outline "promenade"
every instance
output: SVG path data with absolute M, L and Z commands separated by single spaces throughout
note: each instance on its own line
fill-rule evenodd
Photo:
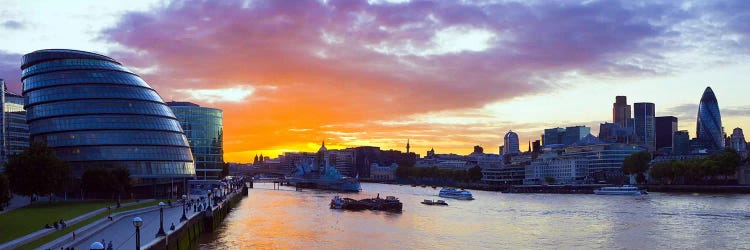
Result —
M 141 245 L 143 246 L 156 239 L 156 234 L 159 228 L 159 208 L 156 206 L 136 212 L 124 212 L 123 215 L 116 216 L 113 222 L 106 221 L 104 225 L 94 226 L 77 233 L 77 238 L 73 240 L 72 233 L 40 247 L 42 249 L 57 249 L 69 247 L 76 249 L 89 249 L 93 242 L 100 242 L 104 239 L 106 243 L 112 241 L 114 249 L 135 249 L 135 228 L 132 223 L 133 217 L 140 217 L 144 220 L 141 229 Z M 182 226 L 180 220 L 182 213 L 182 205 L 179 203 L 174 203 L 174 207 L 164 207 L 164 230 L 168 235 L 170 232 L 170 226 L 173 222 L 176 228 Z M 187 211 L 186 215 L 190 218 L 200 213 L 194 212 L 191 206 Z

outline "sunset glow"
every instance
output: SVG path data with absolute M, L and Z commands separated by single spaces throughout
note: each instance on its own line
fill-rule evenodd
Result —
M 11 1 L 4 4 L 0 29 L 5 35 L 0 42 L 0 75 L 13 91 L 20 92 L 20 55 L 39 49 L 66 48 L 100 52 L 122 62 L 146 80 L 167 101 L 189 101 L 224 110 L 224 159 L 229 162 L 250 162 L 256 154 L 274 157 L 286 151 L 316 151 L 324 139 L 329 150 L 365 145 L 404 150 L 408 138 L 413 152 L 423 155 L 432 147 L 439 153 L 469 153 L 474 145 L 482 145 L 487 153 L 496 153 L 509 129 L 519 133 L 522 151 L 547 128 L 580 125 L 589 125 L 596 136 L 599 123 L 610 122 L 615 95 L 627 95 L 630 102 L 654 102 L 657 116 L 673 115 L 679 118 L 679 127 L 694 137 L 698 101 L 707 85 L 716 92 L 726 132 L 738 127 L 750 130 L 748 73 L 750 66 L 750 1 L 635 2 L 631 1 L 517 1 L 482 2 L 462 1 L 413 2 L 409 1 L 201 1 L 197 0 L 153 1 L 144 0 L 118 4 L 66 1 L 57 8 L 35 8 L 35 1 Z

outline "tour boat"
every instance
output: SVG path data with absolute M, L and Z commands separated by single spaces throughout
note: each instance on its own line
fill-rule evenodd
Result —
M 457 190 L 454 188 L 444 188 L 440 190 L 439 195 L 440 197 L 456 199 L 463 200 L 472 200 L 474 199 L 470 191 L 464 190 Z
M 647 194 L 647 192 L 643 190 L 641 190 L 637 187 L 630 185 L 625 185 L 621 187 L 605 187 L 595 190 L 594 193 L 598 195 L 640 195 Z

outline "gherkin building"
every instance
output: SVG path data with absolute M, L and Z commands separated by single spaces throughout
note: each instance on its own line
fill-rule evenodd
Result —
M 53 149 L 57 157 L 69 163 L 75 176 L 80 176 L 88 168 L 127 168 L 133 178 L 152 179 L 183 178 L 195 176 L 193 159 L 188 142 L 178 120 L 156 91 L 138 76 L 113 59 L 99 54 L 73 50 L 50 49 L 37 51 L 24 55 L 21 70 L 27 116 L 31 142 L 44 142 Z
M 706 148 L 713 151 L 725 149 L 725 139 L 723 133 L 722 121 L 717 99 L 713 91 L 710 87 L 707 87 L 704 92 L 700 101 L 698 110 L 696 132 L 698 141 Z

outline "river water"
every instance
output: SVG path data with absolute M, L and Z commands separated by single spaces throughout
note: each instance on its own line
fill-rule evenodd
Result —
M 256 184 L 215 234 L 202 238 L 199 249 L 256 249 L 260 248 L 307 249 L 575 249 L 750 249 L 750 195 L 673 194 L 655 193 L 639 197 L 566 194 L 508 194 L 496 192 L 472 191 L 476 200 L 464 201 L 446 199 L 448 207 L 420 205 L 423 199 L 442 199 L 437 196 L 439 189 L 393 185 L 362 183 L 363 192 L 344 196 L 355 198 L 395 195 L 404 203 L 404 211 L 399 214 L 371 211 L 353 212 L 328 209 L 328 205 L 335 192 L 312 190 L 295 191 L 291 189 L 273 190 L 271 184 Z

